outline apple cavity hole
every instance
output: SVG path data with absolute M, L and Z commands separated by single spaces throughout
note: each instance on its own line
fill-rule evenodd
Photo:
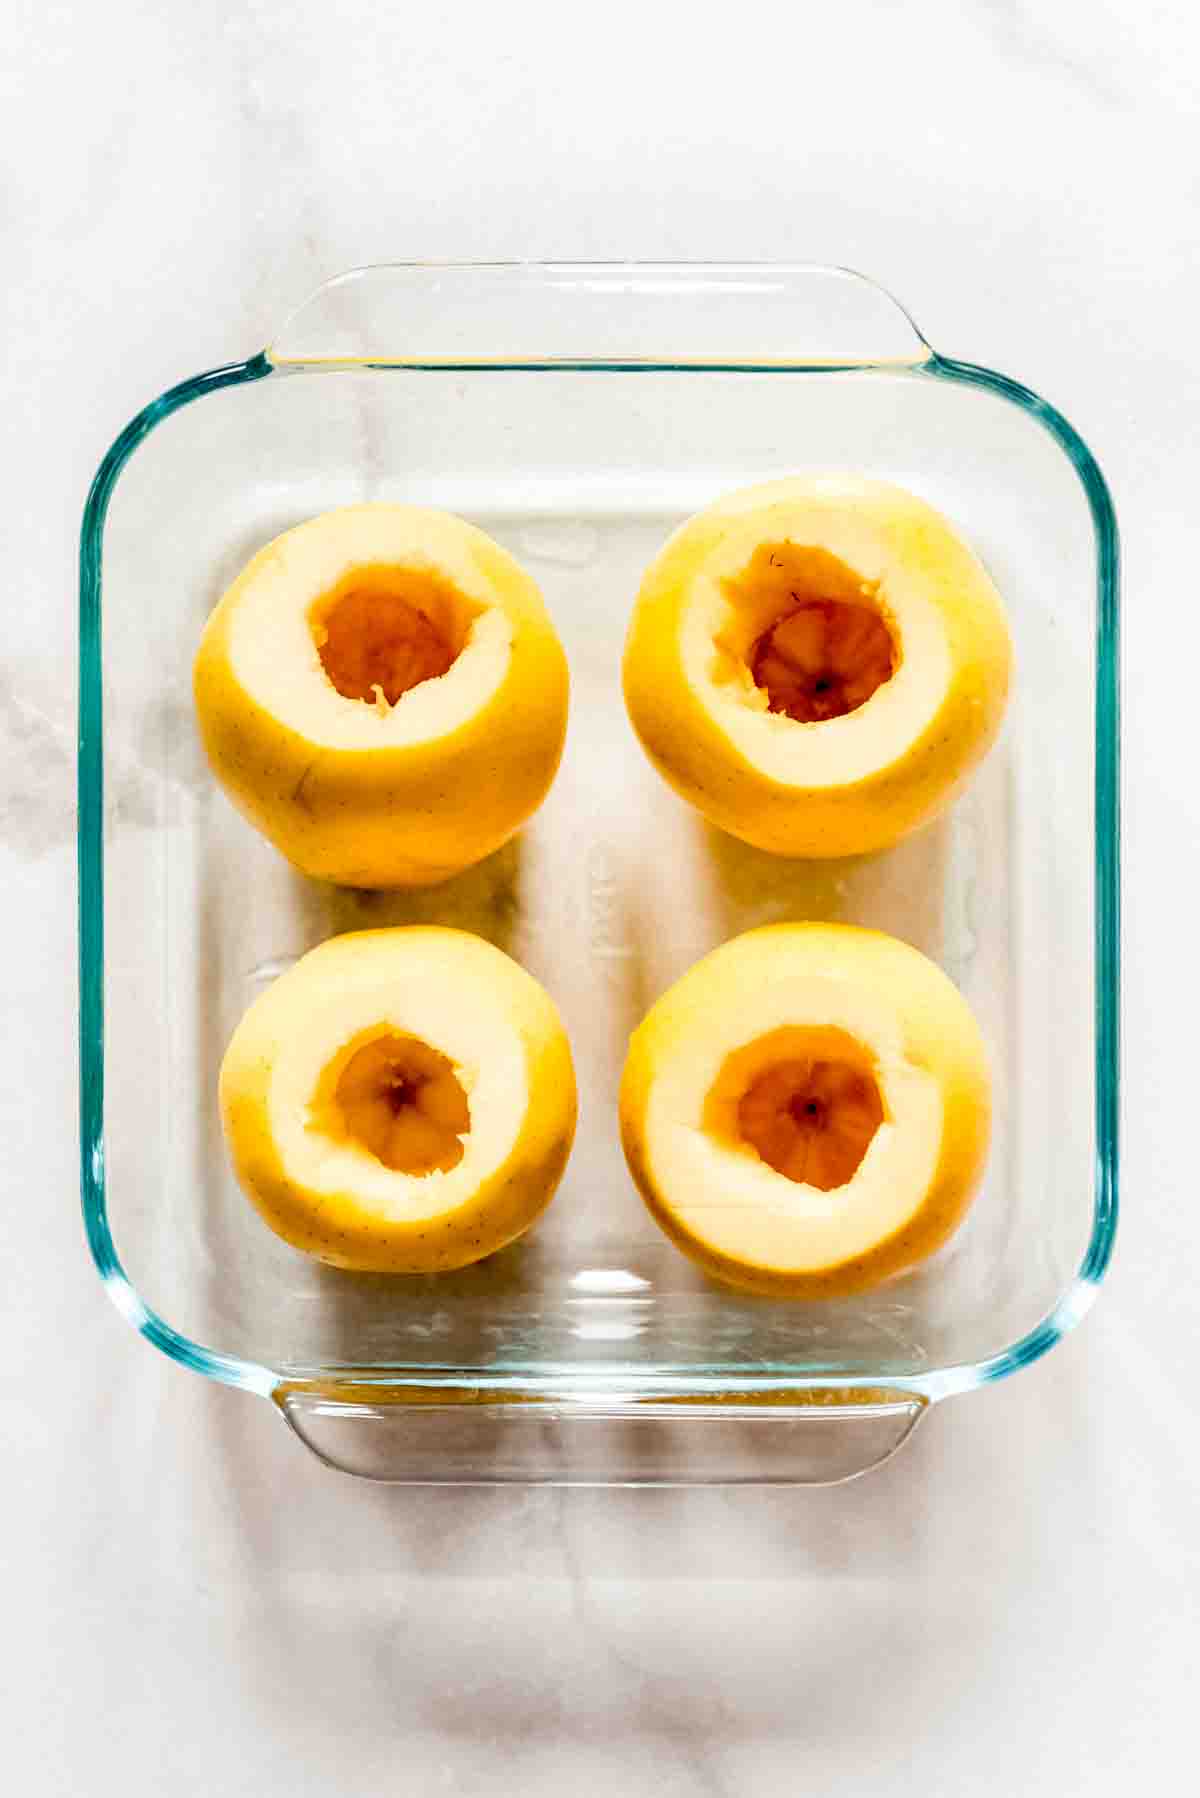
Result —
M 309 623 L 325 674 L 337 692 L 347 699 L 389 708 L 395 706 L 405 693 L 424 682 L 447 674 L 464 647 L 476 609 L 449 581 L 432 570 L 379 565 L 354 569 L 310 609 Z
M 756 1156 L 787 1179 L 830 1192 L 851 1182 L 886 1114 L 869 1052 L 848 1033 L 832 1027 L 787 1026 L 755 1041 L 728 1057 L 708 1101 L 708 1127 Z
M 724 585 L 742 629 L 741 654 L 755 686 L 767 695 L 768 709 L 802 723 L 821 723 L 857 711 L 895 672 L 900 660 L 896 637 L 873 586 L 828 550 L 785 542 L 759 544 L 742 574 Z
M 314 1105 L 314 1121 L 339 1138 L 354 1142 L 389 1169 L 412 1176 L 451 1171 L 462 1159 L 471 1121 L 467 1097 L 451 1060 L 420 1039 L 395 1032 L 374 1035 L 338 1058 L 328 1096 Z

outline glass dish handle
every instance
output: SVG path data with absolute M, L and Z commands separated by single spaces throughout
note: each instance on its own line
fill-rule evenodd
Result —
M 932 353 L 907 311 L 885 289 L 854 271 L 817 265 L 532 264 L 382 265 L 354 270 L 328 281 L 290 315 L 265 355 L 280 368 L 368 366 L 427 368 L 591 368 L 826 369 L 918 364 Z
M 474 1388 L 390 1388 L 327 1382 L 282 1384 L 273 1393 L 277 1407 L 300 1441 L 326 1465 L 357 1476 L 394 1484 L 704 1485 L 711 1484 L 837 1484 L 882 1464 L 906 1441 L 928 1405 L 920 1395 L 891 1388 L 819 1389 L 716 1398 L 701 1393 L 646 1400 L 561 1399 L 535 1392 L 481 1393 Z

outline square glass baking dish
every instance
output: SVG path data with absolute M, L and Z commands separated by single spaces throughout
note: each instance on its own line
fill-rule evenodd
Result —
M 153 401 L 122 433 L 99 468 L 84 514 L 81 557 L 79 803 L 82 1196 L 88 1240 L 107 1291 L 138 1331 L 178 1362 L 272 1400 L 310 1449 L 349 1471 L 399 1481 L 831 1481 L 865 1469 L 895 1449 L 931 1402 L 985 1385 L 1047 1351 L 1090 1305 L 1111 1253 L 1117 1196 L 1118 873 L 1117 534 L 1107 488 L 1089 451 L 1060 413 L 1005 376 L 936 355 L 893 299 L 859 275 L 811 266 L 404 265 L 363 270 L 332 281 L 297 311 L 267 352 L 185 382 Z M 676 523 L 726 489 L 789 472 L 858 469 L 912 487 L 957 522 L 987 564 L 1010 609 L 1018 660 L 1014 698 L 1001 741 L 951 813 L 888 853 L 835 863 L 777 861 L 713 832 L 668 792 L 642 757 L 624 717 L 617 673 L 623 633 L 640 572 Z M 571 659 L 573 690 L 567 757 L 547 803 L 513 844 L 446 886 L 408 895 L 340 891 L 305 881 L 236 815 L 207 772 L 191 713 L 190 666 L 203 619 L 235 572 L 272 535 L 326 508 L 372 498 L 428 503 L 468 516 L 510 548 L 540 582 Z M 749 926 L 784 918 L 840 918 L 887 928 L 933 955 L 966 991 L 987 1035 L 996 1085 L 995 1139 L 985 1185 L 962 1230 L 933 1262 L 865 1296 L 802 1304 L 740 1297 L 709 1284 L 660 1234 L 631 1188 L 615 1131 L 615 1088 L 629 1031 L 656 995 L 712 945 Z M 581 1119 L 573 1160 L 550 1213 L 526 1240 L 466 1272 L 422 1279 L 344 1274 L 309 1260 L 270 1234 L 233 1183 L 216 1115 L 216 1070 L 243 1007 L 289 961 L 334 931 L 412 920 L 450 922 L 486 935 L 526 963 L 560 1002 L 581 1076 Z

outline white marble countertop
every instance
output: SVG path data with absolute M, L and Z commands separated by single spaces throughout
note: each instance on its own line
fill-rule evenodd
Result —
M 8 947 L 2 1107 L 6 1235 L 0 1327 L 5 1459 L 3 1738 L 10 1790 L 27 1794 L 529 1793 L 728 1794 L 1109 1794 L 1179 1785 L 1192 1742 L 1200 1566 L 1194 1278 L 1200 1223 L 1191 1155 L 1197 782 L 1195 564 L 1200 33 L 1186 4 L 926 0 L 783 9 L 746 0 L 726 16 L 615 0 L 590 22 L 564 7 L 389 9 L 363 3 L 17 0 L 2 80 L 6 618 L 0 677 L 0 890 Z M 1059 404 L 1097 450 L 1117 498 L 1126 548 L 1126 954 L 1125 1212 L 1114 1273 L 1092 1319 L 1048 1360 L 991 1392 L 941 1407 L 889 1467 L 849 1488 L 811 1492 L 388 1492 L 322 1472 L 257 1403 L 176 1369 L 137 1340 L 105 1301 L 86 1254 L 76 1203 L 73 767 L 75 549 L 79 510 L 95 462 L 128 415 L 175 378 L 251 351 L 319 278 L 370 259 L 541 256 L 792 257 L 853 263 L 891 285 L 939 347 L 1015 373 Z

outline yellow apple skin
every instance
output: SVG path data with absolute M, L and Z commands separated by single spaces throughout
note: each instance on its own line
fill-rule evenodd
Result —
M 260 550 L 226 592 L 207 621 L 194 665 L 194 695 L 202 740 L 213 772 L 237 807 L 302 873 L 338 884 L 367 888 L 422 886 L 442 882 L 501 847 L 540 805 L 557 772 L 565 739 L 569 675 L 564 654 L 536 586 L 511 556 L 483 532 L 448 514 L 414 507 L 361 507 L 320 516 L 286 538 L 359 513 L 400 512 L 436 567 L 446 544 L 471 561 L 492 602 L 512 624 L 511 657 L 506 676 L 485 705 L 451 731 L 415 741 L 347 749 L 314 740 L 265 709 L 239 680 L 229 638 L 240 608 L 253 601 L 255 585 L 285 539 L 277 539 Z
M 673 789 L 721 829 L 761 849 L 786 857 L 828 859 L 886 848 L 939 813 L 960 791 L 999 731 L 1007 702 L 1012 647 L 1002 602 L 978 559 L 934 508 L 897 486 L 847 475 L 778 481 L 740 490 L 688 520 L 674 533 L 644 577 L 632 617 L 624 657 L 624 690 L 630 720 L 650 760 Z M 735 530 L 761 542 L 790 539 L 819 547 L 831 545 L 830 524 L 849 545 L 861 536 L 885 599 L 889 570 L 899 569 L 941 622 L 950 672 L 940 703 L 899 754 L 846 783 L 812 785 L 779 781 L 754 763 L 718 724 L 685 667 L 681 638 L 697 574 Z M 826 730 L 826 725 L 797 724 L 795 731 Z
M 314 948 L 252 1003 L 230 1041 L 220 1073 L 219 1098 L 223 1128 L 238 1182 L 272 1230 L 290 1244 L 329 1264 L 350 1270 L 414 1274 L 453 1270 L 474 1263 L 520 1237 L 550 1203 L 570 1155 L 576 1120 L 576 1088 L 569 1044 L 554 1004 L 537 981 L 496 947 L 468 933 L 430 925 L 349 933 Z M 522 1108 L 512 1147 L 476 1187 L 446 1175 L 450 1203 L 407 1218 L 386 1215 L 365 1201 L 356 1169 L 336 1190 L 320 1189 L 281 1151 L 277 1096 L 271 1090 L 289 1046 L 329 1029 L 328 1053 L 332 1057 L 371 1008 L 371 991 L 384 1003 L 404 987 L 415 969 L 444 971 L 447 1005 L 466 1013 L 483 1009 L 508 1020 L 510 1043 L 521 1062 Z M 339 1025 L 346 994 L 361 996 L 358 1015 Z M 307 1082 L 296 1093 L 290 1109 L 301 1112 L 312 1094 Z M 486 1027 L 478 1040 L 485 1060 L 490 1046 Z M 423 1199 L 424 1182 L 404 1180 Z M 387 1174 L 371 1169 L 375 1182 Z
M 821 1299 L 869 1289 L 934 1254 L 958 1227 L 974 1195 L 986 1163 L 990 1134 L 990 1081 L 984 1045 L 970 1008 L 948 977 L 918 951 L 888 934 L 847 925 L 803 923 L 764 926 L 731 940 L 698 962 L 656 1002 L 632 1037 L 620 1089 L 619 1112 L 624 1153 L 637 1188 L 662 1230 L 713 1279 L 768 1298 Z M 710 1039 L 723 1018 L 731 1023 L 733 1042 L 754 1038 L 759 995 L 787 980 L 816 977 L 880 996 L 898 1033 L 904 1060 L 933 1078 L 940 1100 L 941 1126 L 930 1178 L 910 1211 L 885 1236 L 813 1265 L 787 1265 L 786 1256 L 738 1255 L 705 1239 L 702 1216 L 687 1215 L 692 1194 L 682 1190 L 666 1156 L 649 1141 L 647 1116 L 655 1084 L 673 1063 Z

